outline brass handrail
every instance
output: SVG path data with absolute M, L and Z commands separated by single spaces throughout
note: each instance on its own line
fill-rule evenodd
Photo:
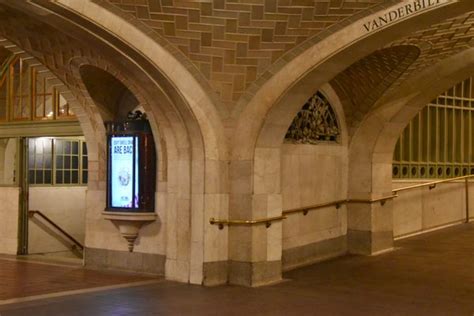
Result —
M 307 214 L 308 211 L 331 206 L 336 206 L 336 209 L 340 208 L 341 205 L 346 204 L 347 204 L 348 200 L 346 199 L 340 199 L 342 200 L 338 200 L 330 202 L 317 204 L 293 209 L 285 210 L 281 213 L 284 215 L 287 215 L 301 212 Z
M 296 213 L 303 213 L 303 215 L 307 215 L 309 211 L 310 211 L 326 207 L 335 206 L 338 210 L 343 204 L 357 203 L 365 203 L 370 204 L 379 202 L 383 206 L 387 201 L 398 197 L 398 192 L 404 191 L 427 186 L 431 189 L 435 188 L 437 184 L 463 180 L 465 180 L 466 188 L 466 221 L 469 221 L 469 211 L 468 188 L 468 179 L 474 177 L 474 175 L 469 175 L 434 181 L 405 187 L 392 190 L 393 195 L 383 197 L 374 199 L 344 199 L 302 207 L 282 211 L 282 216 L 273 217 L 254 220 L 227 220 L 210 218 L 210 224 L 214 225 L 218 225 L 219 229 L 223 229 L 224 226 L 243 225 L 252 225 L 265 223 L 267 228 L 271 226 L 271 222 L 286 219 L 288 215 Z
M 398 197 L 397 193 L 389 196 L 373 199 L 350 199 L 346 200 L 349 201 L 346 203 L 366 203 L 370 204 L 380 202 L 381 205 L 383 206 L 386 202 L 387 200 L 391 200 Z
M 465 223 L 469 223 L 470 218 L 469 211 L 469 179 L 474 177 L 474 175 L 468 175 L 452 178 L 434 181 L 424 183 L 400 188 L 391 191 L 396 195 L 400 192 L 428 186 L 430 190 L 435 188 L 437 184 L 443 183 L 447 183 L 455 181 L 464 180 L 465 190 Z
M 30 216 L 35 216 L 33 215 L 37 214 L 59 231 L 76 245 L 82 250 L 84 249 L 84 246 L 77 240 L 54 222 L 39 210 L 29 210 L 28 212 Z
M 467 176 L 463 176 L 452 178 L 446 179 L 433 181 L 409 186 L 395 189 L 391 191 L 395 194 L 401 191 L 404 191 L 418 188 L 427 186 L 431 189 L 435 188 L 437 184 L 444 183 L 467 179 L 472 178 L 474 177 L 474 175 L 465 175 Z
M 282 220 L 287 218 L 287 215 L 297 213 L 302 213 L 306 216 L 309 211 L 331 206 L 336 206 L 336 209 L 345 204 L 352 203 L 367 203 L 369 204 L 379 202 L 383 206 L 387 200 L 393 199 L 397 197 L 397 195 L 392 195 L 390 196 L 374 199 L 346 199 L 338 200 L 330 202 L 317 204 L 293 209 L 285 210 L 282 212 L 282 216 L 272 217 L 253 220 L 227 220 L 211 218 L 209 221 L 211 225 L 218 225 L 219 229 L 223 229 L 225 225 L 226 226 L 243 225 L 248 225 L 248 226 L 265 223 L 267 228 L 270 227 L 272 222 Z
M 270 227 L 272 222 L 282 220 L 287 218 L 287 217 L 283 215 L 284 216 L 279 216 L 260 219 L 252 220 L 226 220 L 220 219 L 210 218 L 210 221 L 209 221 L 211 225 L 218 225 L 219 229 L 223 229 L 225 227 L 223 226 L 242 225 L 252 225 L 265 223 L 266 227 Z
M 332 206 L 336 206 L 336 209 L 345 204 L 356 203 L 365 203 L 370 204 L 378 202 L 383 206 L 387 200 L 391 200 L 399 196 L 395 194 L 390 196 L 373 199 L 345 199 L 329 202 L 302 207 L 293 209 L 285 210 L 282 213 L 283 215 L 287 215 L 295 213 L 302 213 L 305 215 L 310 211 L 326 207 Z

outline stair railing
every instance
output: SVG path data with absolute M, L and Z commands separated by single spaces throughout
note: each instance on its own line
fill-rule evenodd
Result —
M 78 247 L 82 250 L 84 249 L 84 246 L 76 239 L 53 221 L 43 213 L 41 211 L 37 210 L 29 210 L 28 212 L 30 217 L 37 215 L 39 216 L 47 222 L 57 230 L 68 239 L 71 241 Z

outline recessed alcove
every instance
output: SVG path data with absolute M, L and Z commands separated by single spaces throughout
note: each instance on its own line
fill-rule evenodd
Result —
M 120 81 L 110 73 L 91 65 L 84 65 L 79 68 L 80 74 L 90 96 L 101 111 L 104 120 L 121 119 L 126 118 L 127 113 L 135 109 L 139 104 L 139 102 L 133 93 Z

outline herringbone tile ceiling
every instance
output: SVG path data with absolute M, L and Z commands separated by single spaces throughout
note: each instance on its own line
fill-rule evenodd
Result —
M 447 19 L 439 23 L 431 25 L 429 28 L 418 31 L 406 37 L 391 44 L 391 46 L 404 45 L 416 45 L 422 49 L 420 56 L 395 83 L 394 87 L 399 85 L 408 76 L 434 64 L 443 59 L 470 48 L 474 46 L 474 10 L 463 14 L 455 18 Z
M 474 12 L 467 12 L 457 17 L 444 20 L 425 29 L 420 30 L 404 38 L 391 43 L 387 48 L 377 51 L 353 64 L 334 78 L 331 82 L 342 100 L 348 125 L 355 128 L 375 103 L 384 93 L 388 93 L 400 85 L 410 76 L 448 57 L 474 46 Z M 409 47 L 418 47 L 420 51 L 419 55 Z
M 302 42 L 346 18 L 383 1 L 383 0 L 234 0 L 195 1 L 175 0 L 108 0 L 123 11 L 131 14 L 165 38 L 183 53 L 208 80 L 210 85 L 224 103 L 231 104 L 237 101 L 245 90 L 273 63 L 284 54 Z

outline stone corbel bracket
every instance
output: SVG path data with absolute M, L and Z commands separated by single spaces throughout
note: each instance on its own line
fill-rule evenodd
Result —
M 135 241 L 137 239 L 140 228 L 144 225 L 152 222 L 157 219 L 157 214 L 153 212 L 110 212 L 106 211 L 102 213 L 104 219 L 111 220 L 119 229 L 121 236 L 126 239 L 128 244 L 128 248 L 129 252 L 133 252 Z

